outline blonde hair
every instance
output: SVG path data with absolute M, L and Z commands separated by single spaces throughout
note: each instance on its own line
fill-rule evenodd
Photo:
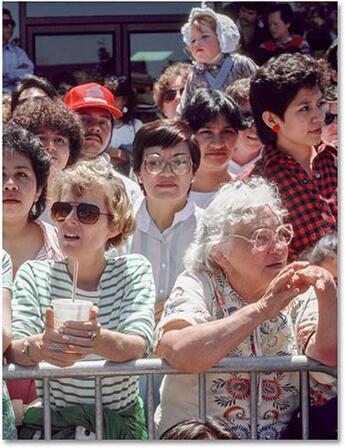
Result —
M 111 246 L 118 247 L 124 244 L 130 235 L 134 233 L 136 226 L 135 215 L 127 195 L 124 184 L 115 171 L 104 159 L 98 158 L 99 159 L 88 161 L 81 161 L 69 168 L 58 172 L 49 188 L 48 194 L 52 202 L 60 201 L 63 190 L 68 186 L 76 194 L 80 196 L 87 191 L 91 191 L 100 190 L 104 195 L 105 203 L 109 213 L 113 217 L 108 219 L 110 219 L 113 230 L 118 230 L 119 234 L 113 238 L 109 239 L 106 244 L 106 250 Z
M 199 30 L 201 30 L 201 27 L 206 25 L 206 26 L 210 27 L 216 34 L 217 28 L 217 24 L 214 18 L 208 15 L 199 15 L 192 21 L 192 25 L 196 27 Z

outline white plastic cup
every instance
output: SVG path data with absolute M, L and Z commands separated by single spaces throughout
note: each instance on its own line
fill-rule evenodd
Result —
M 60 327 L 65 321 L 89 321 L 89 314 L 90 310 L 93 305 L 93 302 L 84 300 L 77 300 L 73 302 L 71 299 L 57 299 L 51 301 L 54 313 L 54 328 L 56 329 Z

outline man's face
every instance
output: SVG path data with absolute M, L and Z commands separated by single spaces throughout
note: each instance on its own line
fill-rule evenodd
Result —
M 242 6 L 240 9 L 239 14 L 239 22 L 242 27 L 246 27 L 253 26 L 257 23 L 258 18 L 258 14 L 256 10 L 251 9 L 247 9 L 247 8 Z
M 104 109 L 96 107 L 90 108 L 92 107 L 83 109 L 77 111 L 80 116 L 84 133 L 84 141 L 81 153 L 83 158 L 88 159 L 94 159 L 105 151 L 110 140 L 112 129 L 112 122 L 110 113 Z
M 10 39 L 13 33 L 13 30 L 14 28 L 12 24 L 12 19 L 10 15 L 6 14 L 4 14 L 3 17 L 3 42 L 4 46 Z

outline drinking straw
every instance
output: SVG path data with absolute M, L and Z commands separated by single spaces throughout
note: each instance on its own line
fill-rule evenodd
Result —
M 72 302 L 75 302 L 76 298 L 76 289 L 77 285 L 78 271 L 79 263 L 77 259 L 74 259 L 73 262 L 73 274 L 72 293 Z

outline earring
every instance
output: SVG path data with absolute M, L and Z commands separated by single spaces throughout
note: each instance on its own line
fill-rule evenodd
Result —
M 122 111 L 124 114 L 128 112 L 128 110 L 127 106 L 123 106 Z
M 280 128 L 279 124 L 275 124 L 272 128 L 273 132 L 277 133 L 280 132 L 281 128 Z

